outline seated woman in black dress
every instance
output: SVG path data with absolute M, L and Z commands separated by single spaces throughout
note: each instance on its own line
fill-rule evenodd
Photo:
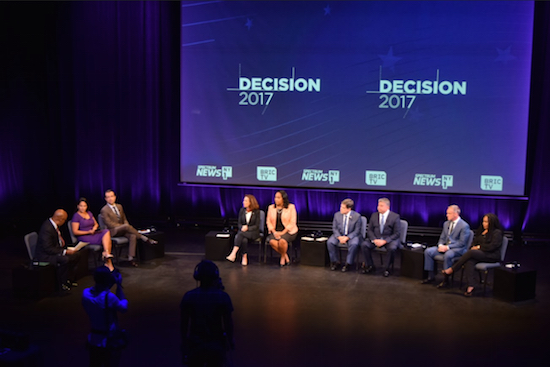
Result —
M 253 241 L 259 237 L 260 229 L 260 215 L 258 202 L 253 195 L 247 194 L 243 200 L 243 206 L 240 210 L 238 217 L 238 231 L 235 237 L 233 251 L 225 258 L 234 263 L 238 251 L 241 250 L 242 260 L 242 265 L 248 265 L 247 250 L 247 245 L 249 241 Z
M 96 245 L 102 245 L 103 249 L 103 257 L 105 261 L 105 265 L 112 271 L 113 267 L 111 260 L 112 257 L 111 250 L 112 245 L 110 233 L 108 229 L 98 230 L 99 225 L 93 215 L 88 209 L 88 204 L 86 198 L 80 198 L 77 205 L 77 210 L 71 220 L 72 231 L 79 241 L 85 242 Z
M 294 204 L 289 203 L 288 195 L 285 191 L 281 190 L 276 192 L 274 199 L 274 204 L 269 205 L 266 222 L 269 235 L 266 239 L 272 248 L 280 254 L 280 266 L 282 267 L 290 264 L 290 260 L 288 254 L 287 255 L 288 244 L 296 239 L 298 233 L 297 220 L 297 212 Z
M 475 273 L 475 265 L 480 262 L 498 262 L 501 258 L 501 249 L 503 237 L 503 232 L 498 218 L 495 214 L 489 213 L 484 216 L 482 224 L 476 231 L 471 248 L 461 256 L 459 260 L 452 267 L 442 271 L 443 274 L 448 275 L 459 270 L 464 265 L 468 284 L 467 291 L 463 294 L 470 297 L 476 284 Z

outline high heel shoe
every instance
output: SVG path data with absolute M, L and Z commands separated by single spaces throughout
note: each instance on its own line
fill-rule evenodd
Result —
M 441 273 L 444 275 L 448 276 L 452 274 L 453 272 L 452 268 L 448 268 L 450 269 L 450 273 L 447 273 L 445 268 L 445 270 L 441 270 Z
M 229 256 L 227 256 L 226 259 L 227 260 L 233 263 L 234 261 L 235 263 L 236 257 L 232 258 Z
M 106 260 L 114 258 L 115 257 L 111 254 L 106 254 L 108 255 L 103 254 L 102 257 L 102 261 L 106 261 Z
M 465 297 L 472 297 L 474 289 L 473 287 L 470 291 L 467 290 L 464 294 Z

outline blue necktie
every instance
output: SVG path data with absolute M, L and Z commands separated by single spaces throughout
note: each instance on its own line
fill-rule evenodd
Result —
M 380 220 L 380 233 L 382 236 L 384 229 L 384 223 L 385 225 L 384 219 L 384 215 L 381 215 Z

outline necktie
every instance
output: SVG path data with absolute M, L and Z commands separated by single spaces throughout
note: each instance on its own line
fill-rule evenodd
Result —
M 57 226 L 56 230 L 58 234 L 58 238 L 60 245 L 60 247 L 64 247 L 65 246 L 65 242 L 58 227 Z
M 348 226 L 348 215 L 344 215 L 344 235 L 347 236 Z
M 380 217 L 380 234 L 382 234 L 384 230 L 385 220 L 384 222 L 384 217 L 383 213 Z
M 117 207 L 116 206 L 115 204 L 113 207 L 113 211 L 114 211 L 118 218 L 119 220 L 120 218 L 120 214 Z
M 447 244 L 450 244 L 451 242 L 450 236 L 453 230 L 454 226 L 454 222 L 451 222 L 450 227 L 449 225 L 449 230 Z

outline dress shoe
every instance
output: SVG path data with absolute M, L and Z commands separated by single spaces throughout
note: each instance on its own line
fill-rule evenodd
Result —
M 66 284 L 69 288 L 78 287 L 78 283 L 74 281 L 67 280 Z
M 61 284 L 61 290 L 64 292 L 70 291 L 71 289 L 71 287 L 69 285 L 65 284 Z
M 370 274 L 375 272 L 375 267 L 373 266 L 366 266 L 361 269 L 361 273 L 364 274 Z
M 351 265 L 346 263 L 342 268 L 341 270 L 342 272 L 346 272 L 350 269 Z
M 383 272 L 383 276 L 385 277 L 389 277 L 390 273 L 388 270 L 386 270 Z
M 436 286 L 437 289 L 444 289 L 449 287 L 448 284 L 447 280 L 443 281 Z
M 133 260 L 132 261 L 131 259 L 130 264 L 132 267 L 136 267 L 137 268 L 139 266 L 138 263 Z
M 430 284 L 434 283 L 435 279 L 431 278 L 427 278 L 423 280 L 422 279 L 421 284 Z
M 335 271 L 339 268 L 340 264 L 336 262 L 335 262 L 333 264 L 332 262 L 330 269 L 332 270 L 330 271 Z

